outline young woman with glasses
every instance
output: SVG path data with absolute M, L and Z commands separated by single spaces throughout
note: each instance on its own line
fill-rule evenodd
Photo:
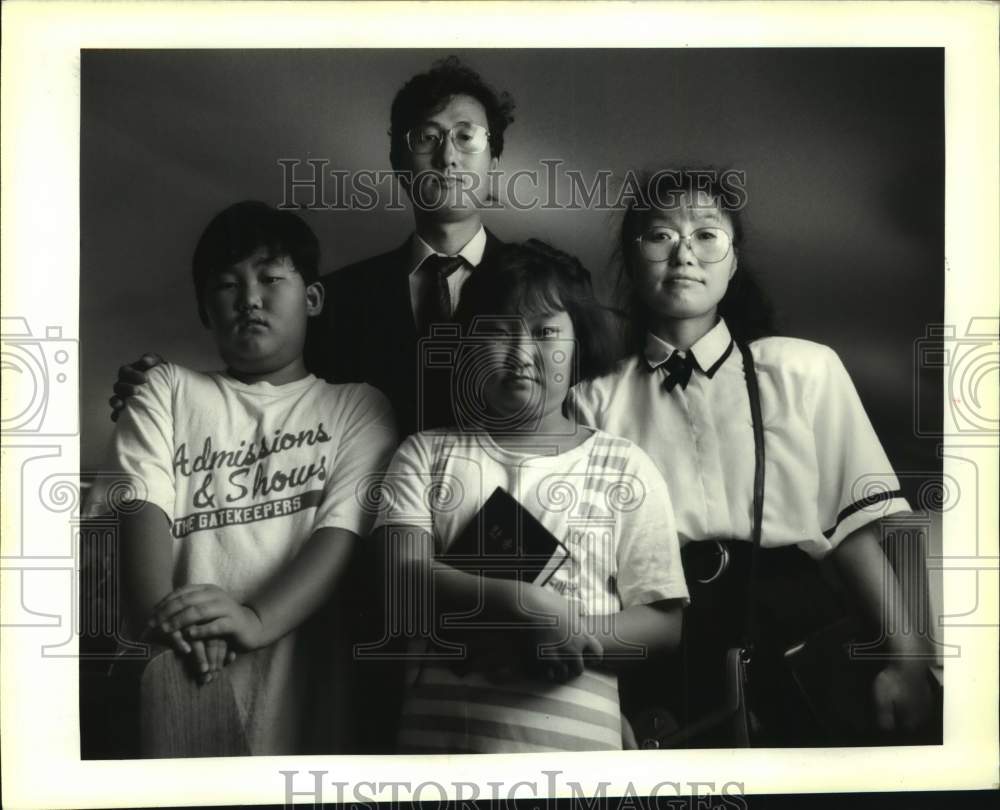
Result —
M 739 207 L 746 198 L 724 173 L 684 169 L 648 175 L 624 216 L 620 239 L 622 293 L 628 316 L 631 352 L 611 375 L 580 384 L 572 394 L 580 420 L 635 442 L 655 460 L 671 491 L 692 603 L 685 616 L 683 665 L 646 670 L 670 675 L 671 685 L 654 684 L 655 701 L 668 692 L 684 726 L 700 722 L 714 710 L 726 689 L 723 659 L 728 648 L 752 647 L 750 697 L 758 726 L 755 744 L 794 745 L 874 741 L 887 732 L 911 732 L 927 722 L 930 706 L 926 651 L 915 636 L 892 631 L 890 625 L 904 626 L 908 597 L 881 550 L 879 519 L 910 508 L 845 368 L 831 348 L 804 340 L 770 336 L 770 311 L 745 266 Z M 874 680 L 864 684 L 863 719 L 854 732 L 821 733 L 823 715 L 837 708 L 797 702 L 796 645 L 838 617 L 845 605 L 871 624 L 882 646 Z M 633 689 L 634 703 L 649 702 L 649 693 Z M 844 587 L 827 588 L 827 568 Z M 753 601 L 747 597 L 753 567 Z M 820 657 L 819 670 L 834 666 Z M 760 551 L 753 552 L 756 525 Z M 717 744 L 733 744 L 723 733 Z M 845 664 L 856 675 L 862 667 Z

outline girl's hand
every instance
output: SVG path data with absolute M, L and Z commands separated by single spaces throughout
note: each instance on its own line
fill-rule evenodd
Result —
M 551 633 L 544 630 L 537 638 L 536 643 L 537 656 L 536 671 L 546 680 L 558 683 L 567 682 L 581 676 L 588 663 L 593 666 L 603 659 L 603 648 L 599 640 L 583 629 L 576 632 L 555 631 Z
M 467 659 L 456 663 L 452 665 L 452 671 L 456 674 L 463 677 L 472 673 L 481 674 L 490 682 L 498 685 L 511 682 L 519 676 L 519 668 L 517 660 L 512 660 L 510 651 L 503 651 L 490 651 L 478 653 L 471 653 Z
M 181 630 L 191 642 L 213 638 L 228 637 L 238 649 L 250 651 L 262 646 L 263 626 L 255 611 L 235 600 L 229 593 L 215 585 L 200 584 L 184 586 L 175 590 L 161 601 L 154 609 L 152 621 L 163 633 L 170 634 Z
M 877 728 L 883 732 L 901 732 L 912 733 L 926 724 L 930 716 L 932 696 L 925 663 L 918 661 L 903 661 L 889 664 L 876 677 L 873 686 Z
M 473 673 L 481 674 L 490 682 L 498 685 L 511 682 L 525 676 L 520 659 L 520 652 L 512 642 L 509 633 L 492 632 L 494 633 L 481 633 L 461 639 L 466 645 L 466 657 L 452 665 L 452 671 L 461 677 Z
M 527 638 L 529 646 L 525 663 L 538 676 L 549 681 L 563 683 L 580 676 L 588 663 L 599 663 L 603 656 L 603 648 L 600 642 L 584 627 L 580 604 L 564 598 L 544 588 L 532 587 L 525 590 L 527 615 L 532 617 L 534 621 Z

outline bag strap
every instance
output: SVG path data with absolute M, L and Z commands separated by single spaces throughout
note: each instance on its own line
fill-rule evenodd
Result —
M 753 493 L 753 511 L 751 537 L 753 543 L 747 592 L 748 601 L 744 631 L 743 645 L 748 654 L 752 651 L 757 635 L 757 621 L 756 590 L 761 541 L 764 487 L 765 462 L 763 428 L 759 388 L 754 360 L 748 346 L 740 342 L 736 342 L 743 359 L 743 368 L 749 400 L 755 448 L 755 463 Z

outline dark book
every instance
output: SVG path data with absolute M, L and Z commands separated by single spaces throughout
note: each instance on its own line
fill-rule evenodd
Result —
M 440 558 L 459 570 L 484 576 L 515 579 L 544 586 L 569 556 L 569 550 L 510 494 L 498 487 Z

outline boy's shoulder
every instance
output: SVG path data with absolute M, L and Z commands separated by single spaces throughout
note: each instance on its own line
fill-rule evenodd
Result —
M 243 396 L 256 395 L 263 400 L 271 400 L 284 393 L 311 396 L 323 404 L 323 409 L 358 411 L 362 415 L 367 412 L 379 416 L 392 409 L 388 400 L 382 392 L 367 383 L 330 383 L 312 374 L 299 380 L 279 386 L 268 386 L 264 384 L 248 385 L 240 382 L 221 371 L 198 371 L 170 362 L 165 362 L 154 367 L 147 372 L 148 381 L 155 387 L 167 387 L 187 393 L 216 391 L 221 393 L 226 388 L 239 389 Z
M 316 376 L 313 381 L 312 388 L 320 396 L 334 403 L 339 407 L 345 406 L 366 407 L 379 412 L 391 408 L 388 398 L 377 388 L 367 383 L 358 382 L 344 383 L 332 383 Z
M 398 439 L 394 414 L 390 401 L 380 390 L 367 383 L 331 383 L 315 377 L 310 390 L 314 397 L 314 408 L 329 417 L 329 422 L 344 440 L 358 439 L 366 443 L 372 441 L 372 430 L 378 431 L 380 435 L 389 437 L 394 447 Z
M 159 382 L 168 381 L 173 383 L 184 382 L 210 383 L 226 376 L 223 371 L 199 371 L 173 361 L 163 361 L 145 372 L 148 380 L 155 380 Z
M 208 383 L 211 379 L 210 374 L 193 370 L 174 362 L 166 361 L 154 366 L 146 371 L 147 385 L 140 388 L 140 392 L 148 386 L 151 390 L 174 389 L 181 387 Z

